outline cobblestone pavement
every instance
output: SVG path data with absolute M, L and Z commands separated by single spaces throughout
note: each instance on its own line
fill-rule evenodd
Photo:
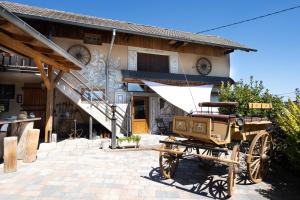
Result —
M 3 164 L 0 165 L 0 199 L 6 200 L 15 199 L 19 200 L 26 199 L 41 199 L 45 200 L 56 199 L 89 199 L 87 200 L 100 199 L 118 200 L 126 199 L 130 200 L 137 199 L 213 199 L 211 191 L 215 183 L 226 180 L 226 168 L 222 167 L 218 167 L 208 170 L 200 169 L 198 160 L 183 160 L 180 164 L 174 180 L 166 180 L 161 177 L 159 170 L 158 153 L 153 151 L 104 151 L 98 148 L 99 143 L 91 143 L 91 141 L 82 139 L 78 140 L 66 140 L 46 149 L 40 148 L 37 161 L 33 163 L 26 164 L 21 161 L 18 162 L 18 170 L 14 173 L 3 173 Z M 260 194 L 259 190 L 267 191 L 272 187 L 266 183 L 254 184 L 242 181 L 243 183 L 238 184 L 234 196 L 230 199 L 239 199 L 248 200 L 264 199 L 265 197 Z

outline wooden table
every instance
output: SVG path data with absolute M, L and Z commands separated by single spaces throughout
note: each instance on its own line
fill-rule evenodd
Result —
M 7 133 L 7 136 L 16 136 L 18 137 L 17 154 L 17 158 L 19 159 L 23 159 L 24 155 L 24 150 L 26 139 L 27 134 L 29 129 L 33 129 L 34 123 L 34 121 L 41 120 L 41 118 L 30 118 L 26 119 L 22 119 L 24 120 L 19 119 L 15 120 L 0 120 L 0 126 L 4 124 L 9 124 L 9 133 Z M 0 141 L 0 145 L 3 144 L 3 141 Z M 2 149 L 4 148 L 0 146 L 1 150 Z

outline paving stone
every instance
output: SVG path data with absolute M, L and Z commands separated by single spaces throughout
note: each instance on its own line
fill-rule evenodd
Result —
M 22 162 L 18 162 L 18 171 L 14 173 L 3 173 L 3 164 L 0 165 L 0 199 L 40 199 L 89 199 L 129 200 L 140 199 L 144 200 L 151 199 L 211 199 L 213 198 L 209 191 L 210 183 L 215 180 L 222 179 L 219 175 L 226 176 L 227 172 L 226 168 L 221 168 L 209 170 L 204 170 L 199 168 L 199 163 L 190 161 L 188 162 L 182 161 L 179 166 L 178 170 L 174 179 L 165 180 L 160 173 L 158 159 L 158 152 L 150 151 L 104 151 L 98 148 L 102 140 L 90 141 L 83 139 L 78 140 L 67 140 L 59 142 L 54 145 L 41 145 L 38 154 L 38 158 L 36 162 L 27 164 Z M 242 185 L 238 185 L 234 196 L 230 199 L 240 199 L 244 200 L 251 199 L 265 199 L 257 192 L 260 188 L 266 190 L 271 189 L 270 184 L 260 183 L 262 184 Z M 160 136 L 148 136 L 142 139 L 145 144 L 158 144 Z

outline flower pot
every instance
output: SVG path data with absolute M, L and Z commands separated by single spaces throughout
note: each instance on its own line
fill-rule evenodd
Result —
M 117 144 L 118 142 L 118 147 L 123 148 L 127 148 L 132 147 L 137 148 L 139 146 L 139 142 L 133 141 L 118 141 Z

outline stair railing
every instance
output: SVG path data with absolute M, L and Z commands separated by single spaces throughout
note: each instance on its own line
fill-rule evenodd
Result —
M 84 76 L 79 73 L 70 72 L 70 73 L 64 75 L 61 79 L 62 80 L 70 87 L 80 95 L 89 103 L 97 109 L 106 117 L 111 121 L 112 117 L 111 104 L 108 102 L 111 101 L 104 92 L 97 87 L 92 87 L 98 90 L 96 91 L 100 91 L 103 97 L 101 97 L 96 93 L 94 91 L 87 83 L 89 82 Z M 128 113 L 121 108 L 121 107 L 117 106 L 116 115 L 115 115 L 117 119 L 117 125 L 123 132 L 125 131 L 128 135 L 130 132 L 130 117 Z M 67 75 L 65 76 L 71 75 L 73 79 L 74 78 L 81 84 L 79 85 L 83 85 L 85 89 L 89 91 L 93 98 L 93 99 L 96 98 L 96 100 L 91 100 L 89 96 L 88 97 L 84 91 L 82 94 L 82 91 L 78 91 L 78 89 L 70 83 L 70 78 L 64 76 Z M 123 125 L 123 119 L 125 119 L 126 126 L 126 130 Z

